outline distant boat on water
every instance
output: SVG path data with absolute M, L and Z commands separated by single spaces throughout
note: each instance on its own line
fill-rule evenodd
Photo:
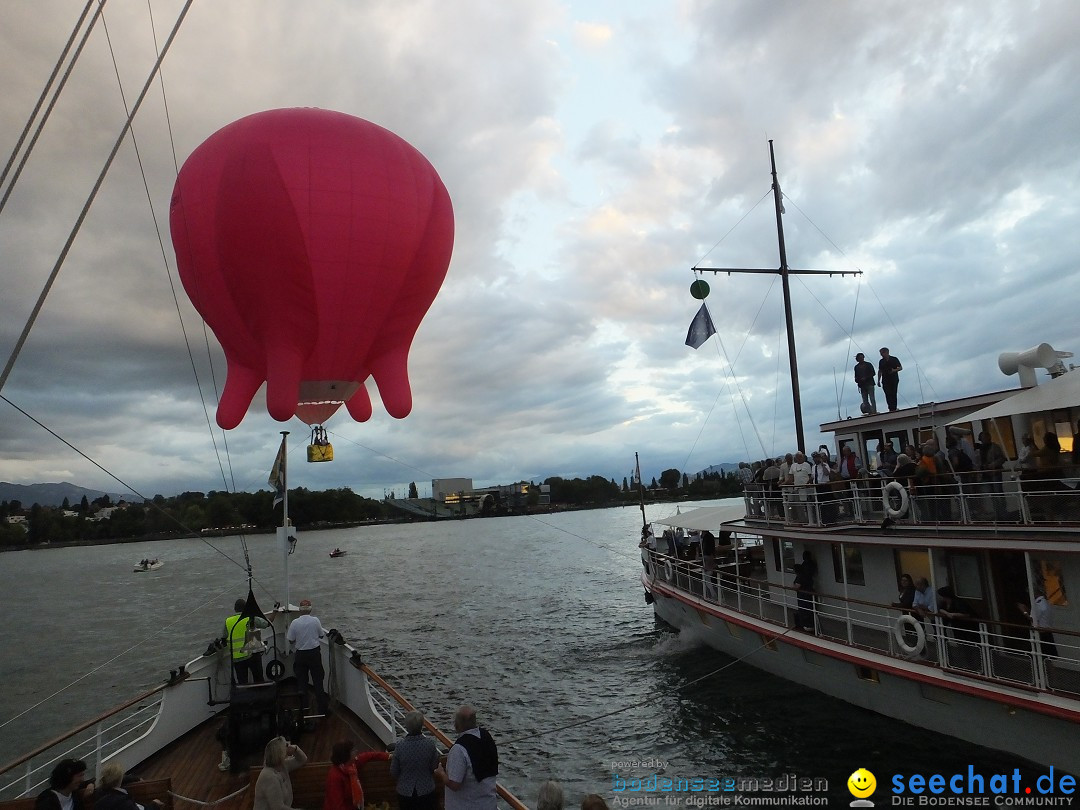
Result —
M 163 566 L 163 562 L 156 558 L 152 559 L 144 559 L 142 560 L 134 566 L 134 572 L 142 572 L 158 570 Z
M 347 551 L 339 548 L 336 548 L 328 554 L 332 558 L 342 557 L 342 556 L 346 555 Z

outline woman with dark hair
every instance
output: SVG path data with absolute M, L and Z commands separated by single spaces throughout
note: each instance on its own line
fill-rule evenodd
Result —
M 418 710 L 406 713 L 402 721 L 408 736 L 397 742 L 390 767 L 391 774 L 396 780 L 396 791 L 400 810 L 435 810 L 437 802 L 434 772 L 439 764 L 439 756 L 434 740 L 423 734 L 424 716 Z
M 345 740 L 334 744 L 332 748 L 331 759 L 332 766 L 328 773 L 323 809 L 328 810 L 364 810 L 364 795 L 358 774 L 358 768 L 369 761 L 388 761 L 391 755 L 382 751 L 364 751 L 353 757 L 354 742 Z
M 49 777 L 49 787 L 38 796 L 35 803 L 35 810 L 81 810 L 89 805 L 89 800 L 94 790 L 94 783 L 84 780 L 87 768 L 84 761 L 73 759 L 64 759 L 55 766 Z

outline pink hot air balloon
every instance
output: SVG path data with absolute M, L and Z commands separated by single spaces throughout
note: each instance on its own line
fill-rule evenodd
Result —
M 373 412 L 364 381 L 372 375 L 388 413 L 399 419 L 413 407 L 406 365 L 412 340 L 445 277 L 453 246 L 453 214 L 450 199 L 437 173 L 423 155 L 395 134 L 368 121 L 333 111 L 307 108 L 271 110 L 245 117 L 219 130 L 195 150 L 179 173 L 171 202 L 170 227 L 181 278 L 189 297 L 221 342 L 228 364 L 226 385 L 217 411 L 217 423 L 226 430 L 239 424 L 264 380 L 268 413 L 281 422 L 296 415 L 309 424 L 321 424 L 344 402 L 354 419 L 364 422 Z

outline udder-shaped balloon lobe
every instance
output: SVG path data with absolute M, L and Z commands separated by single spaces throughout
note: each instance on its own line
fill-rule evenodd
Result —
M 371 417 L 371 403 L 362 382 L 373 375 L 389 414 L 401 418 L 412 409 L 406 361 L 412 341 L 445 276 L 453 245 L 453 215 L 449 195 L 431 164 L 403 139 L 369 122 L 339 113 L 308 108 L 261 112 L 230 124 L 210 137 L 186 161 L 175 186 L 170 222 L 180 275 L 189 296 L 221 342 L 229 366 L 226 386 L 217 414 L 223 428 L 238 425 L 260 385 L 267 382 L 267 411 L 281 422 L 298 413 L 307 420 L 328 415 L 344 400 L 356 420 Z

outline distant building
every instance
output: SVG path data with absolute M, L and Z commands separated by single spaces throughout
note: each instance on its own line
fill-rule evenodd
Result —
M 451 478 L 447 479 L 432 479 L 432 498 L 443 503 L 454 502 L 459 502 L 464 495 L 471 495 L 473 491 L 473 483 L 471 478 Z

